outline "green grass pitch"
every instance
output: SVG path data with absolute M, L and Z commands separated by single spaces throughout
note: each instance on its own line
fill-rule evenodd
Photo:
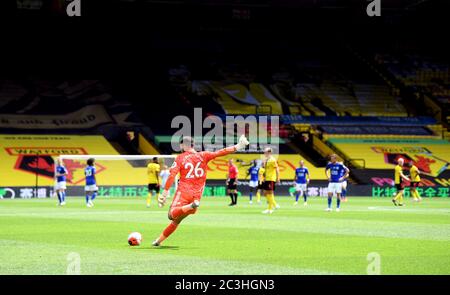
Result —
M 256 204 L 250 205 L 247 198 L 241 198 L 238 207 L 228 207 L 228 198 L 203 198 L 199 213 L 187 218 L 161 248 L 151 248 L 151 243 L 168 223 L 167 208 L 159 209 L 154 201 L 151 208 L 145 208 L 145 199 L 119 198 L 97 198 L 94 208 L 85 208 L 84 198 L 69 198 L 66 207 L 57 207 L 55 199 L 30 199 L 0 200 L 0 274 L 64 274 L 72 260 L 68 254 L 74 251 L 80 258 L 80 274 L 367 274 L 368 254 L 374 252 L 380 255 L 381 274 L 450 274 L 450 199 L 426 199 L 420 204 L 407 200 L 405 207 L 394 207 L 388 198 L 349 198 L 349 202 L 343 204 L 341 212 L 325 212 L 326 198 L 312 198 L 306 208 L 300 203 L 294 208 L 292 198 L 277 197 L 281 208 L 270 216 L 261 214 L 265 206 Z M 127 245 L 127 235 L 133 231 L 142 232 L 144 240 L 142 246 L 132 247 Z

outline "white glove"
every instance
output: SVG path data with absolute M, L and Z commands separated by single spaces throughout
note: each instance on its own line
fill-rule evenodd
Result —
M 168 194 L 169 196 L 169 192 L 168 190 L 164 190 L 160 196 L 158 198 L 158 203 L 159 207 L 163 207 L 164 206 L 167 199 Z
M 245 136 L 246 135 L 241 135 L 241 137 L 240 137 L 237 145 L 236 146 L 236 150 L 239 150 L 237 151 L 244 149 L 248 144 L 249 146 L 249 142 Z

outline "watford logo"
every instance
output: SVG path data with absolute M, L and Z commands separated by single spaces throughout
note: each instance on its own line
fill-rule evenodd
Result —
M 18 156 L 14 169 L 18 170 L 36 175 L 53 179 L 54 177 L 54 172 L 55 168 L 54 157 L 61 155 L 87 155 L 88 153 L 82 148 L 30 148 L 14 147 L 5 149 L 12 156 Z M 74 160 L 68 159 L 63 161 L 68 172 L 67 182 L 73 184 L 78 184 L 85 181 L 84 170 L 86 166 L 86 161 L 82 160 Z M 100 173 L 106 169 L 106 167 L 96 162 L 96 174 Z
M 407 163 L 411 162 L 418 167 L 420 171 L 424 174 L 435 177 L 439 176 L 440 174 L 448 168 L 449 164 L 447 161 L 436 156 L 430 151 L 424 147 L 399 147 L 395 148 L 379 147 L 371 147 L 374 152 L 384 154 L 385 163 L 396 165 L 399 158 L 403 158 L 406 164 Z

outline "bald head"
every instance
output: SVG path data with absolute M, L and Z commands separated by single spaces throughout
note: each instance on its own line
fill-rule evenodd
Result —
M 264 154 L 266 158 L 270 157 L 272 154 L 272 148 L 268 147 L 267 146 L 264 150 Z
M 193 138 L 188 136 L 184 136 L 180 141 L 180 146 L 183 151 L 187 151 L 191 150 L 194 146 L 195 143 Z

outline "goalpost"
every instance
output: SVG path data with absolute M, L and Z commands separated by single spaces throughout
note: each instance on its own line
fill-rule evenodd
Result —
M 97 197 L 148 197 L 148 182 L 147 165 L 156 157 L 160 167 L 159 179 L 161 193 L 169 173 L 169 169 L 172 165 L 177 155 L 61 155 L 55 158 L 55 173 L 58 160 L 61 160 L 68 173 L 66 183 L 67 188 L 66 193 L 68 197 L 79 196 L 84 196 L 85 179 L 84 170 L 87 166 L 87 160 L 91 158 L 95 159 L 96 179 L 98 189 L 97 193 Z M 177 180 L 171 188 L 171 196 L 176 189 Z

